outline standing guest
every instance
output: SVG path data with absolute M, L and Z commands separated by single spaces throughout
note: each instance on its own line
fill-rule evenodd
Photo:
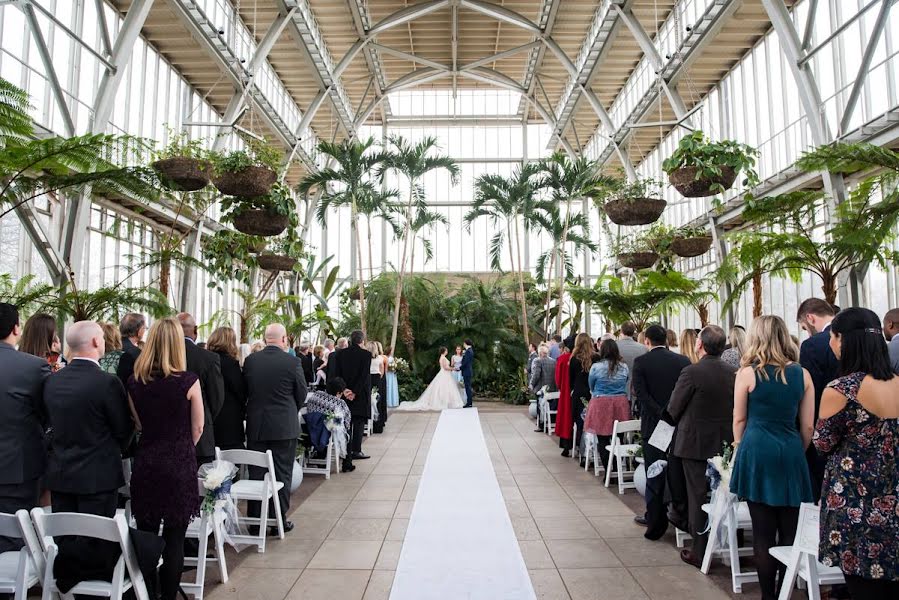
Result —
M 814 445 L 826 459 L 824 499 L 821 504 L 819 558 L 824 565 L 841 567 L 853 600 L 882 600 L 899 597 L 899 516 L 896 491 L 899 487 L 899 456 L 896 451 L 899 438 L 899 376 L 892 372 L 887 346 L 883 339 L 877 315 L 865 308 L 847 308 L 836 315 L 830 328 L 831 348 L 839 362 L 839 378 L 829 384 L 821 397 L 820 416 L 814 436 Z
M 678 345 L 680 353 L 687 357 L 691 361 L 692 365 L 698 363 L 700 358 L 696 351 L 697 334 L 695 329 L 689 328 L 683 330 L 680 336 Z
M 812 500 L 812 491 L 805 453 L 813 434 L 814 387 L 809 374 L 796 362 L 798 358 L 785 323 L 780 317 L 768 315 L 756 318 L 752 323 L 745 352 L 735 381 L 733 423 L 734 445 L 737 449 L 733 465 L 730 491 L 747 501 L 752 522 L 754 558 L 758 573 L 763 600 L 775 600 L 778 596 L 776 580 L 782 581 L 786 570 L 768 551 L 775 546 L 792 546 L 796 534 L 800 504 Z
M 122 341 L 123 355 L 120 357 L 117 374 L 127 389 L 127 383 L 133 372 L 135 362 L 141 351 L 140 345 L 146 332 L 146 319 L 141 313 L 127 313 L 120 322 L 119 329 Z
M 572 334 L 561 347 L 562 351 L 556 361 L 555 376 L 556 386 L 560 393 L 559 404 L 557 410 L 555 433 L 560 437 L 561 456 L 570 458 L 570 453 L 573 447 L 573 437 L 575 417 L 571 398 L 570 377 L 570 365 L 571 353 L 568 344 L 575 340 Z
M 107 373 L 113 374 L 117 374 L 120 361 L 123 354 L 121 334 L 116 326 L 110 323 L 99 323 L 104 335 L 105 354 L 99 360 L 100 367 Z
M 362 442 L 365 426 L 371 415 L 371 407 L 370 394 L 371 389 L 370 380 L 371 353 L 364 348 L 365 336 L 360 330 L 354 330 L 350 337 L 351 343 L 348 347 L 338 350 L 329 357 L 330 367 L 334 371 L 329 373 L 329 378 L 338 377 L 344 380 L 350 393 L 346 395 L 352 416 L 351 421 L 351 442 L 349 454 L 344 464 L 351 467 L 353 460 L 361 460 L 371 458 L 362 452 Z
M 350 344 L 350 340 L 344 337 L 340 337 L 336 342 L 335 351 L 340 350 L 348 348 Z
M 528 356 L 526 368 L 526 373 L 528 381 L 530 381 L 532 370 L 532 365 L 534 361 L 538 358 L 537 346 L 532 342 L 528 344 Z
M 635 324 L 629 321 L 622 324 L 621 329 L 621 335 L 617 342 L 617 348 L 622 360 L 627 367 L 629 373 L 633 372 L 634 360 L 639 356 L 645 355 L 648 351 L 644 343 L 635 341 L 634 337 L 637 333 Z M 629 400 L 632 400 L 632 391 L 629 383 L 626 394 Z
M 645 331 L 647 353 L 635 359 L 632 380 L 634 400 L 640 411 L 642 444 L 645 463 L 647 467 L 660 460 L 672 461 L 666 452 L 647 443 L 668 406 L 674 388 L 683 369 L 691 364 L 689 359 L 666 348 L 669 331 L 659 325 L 650 325 Z M 644 537 L 651 540 L 659 540 L 667 530 L 668 522 L 665 505 L 666 473 L 647 479 L 645 496 L 646 506 L 645 515 L 635 517 L 636 522 L 647 527 Z M 684 507 L 686 501 L 684 485 L 669 486 L 675 514 L 686 514 Z M 679 495 L 676 490 L 684 492 Z
M 329 353 L 325 368 L 327 377 L 336 376 L 335 369 L 336 371 L 336 361 L 332 361 L 330 360 L 336 356 L 336 352 L 347 348 L 349 344 L 347 338 L 342 337 L 337 339 L 335 347 L 333 351 Z
M 303 366 L 304 374 L 306 378 L 306 382 L 310 383 L 314 381 L 313 356 L 310 350 L 310 343 L 306 340 L 302 340 L 296 351 L 296 355 L 301 361 Z
M 215 446 L 223 450 L 245 448 L 245 438 L 244 423 L 246 416 L 247 392 L 241 367 L 238 360 L 237 335 L 231 327 L 218 327 L 207 340 L 207 349 L 219 356 L 224 392 L 222 407 L 213 421 Z
M 67 329 L 66 342 L 72 358 L 67 368 L 47 379 L 43 392 L 43 402 L 53 434 L 44 484 L 51 491 L 52 511 L 85 513 L 112 518 L 115 514 L 118 502 L 118 489 L 124 485 L 121 452 L 130 439 L 133 428 L 125 391 L 119 379 L 101 368 L 99 361 L 105 354 L 104 330 L 94 321 L 79 321 Z
M 589 375 L 592 365 L 599 360 L 599 356 L 594 352 L 592 338 L 586 333 L 577 334 L 569 363 L 569 381 L 571 389 L 571 396 L 572 412 L 578 433 L 574 442 L 580 449 L 584 430 L 583 413 L 585 409 L 584 402 L 589 401 L 592 395 L 589 383 Z M 583 467 L 585 460 L 582 453 L 581 463 Z
M 677 334 L 674 330 L 670 329 L 666 329 L 666 342 L 667 348 L 673 352 L 676 352 L 678 347 L 678 338 Z
M 295 525 L 285 519 L 289 508 L 293 467 L 296 457 L 296 447 L 300 432 L 298 413 L 305 403 L 307 391 L 302 365 L 299 359 L 287 353 L 288 345 L 286 331 L 283 325 L 275 323 L 267 326 L 264 335 L 266 346 L 263 350 L 248 357 L 244 365 L 244 375 L 248 396 L 246 425 L 247 449 L 260 452 L 272 451 L 276 478 L 283 486 L 278 495 L 285 532 L 291 531 Z M 259 518 L 261 511 L 261 502 L 251 502 L 248 507 L 248 516 Z M 266 473 L 265 468 L 253 467 L 250 471 L 251 479 L 262 480 Z M 270 516 L 275 515 L 273 503 L 268 511 Z
M 726 333 L 718 326 L 710 325 L 701 330 L 696 342 L 696 352 L 700 360 L 682 370 L 672 395 L 667 411 L 670 421 L 677 426 L 671 454 L 681 459 L 687 486 L 688 516 L 690 533 L 694 540 L 692 549 L 683 549 L 680 556 L 683 561 L 698 568 L 704 555 L 709 533 L 705 533 L 707 517 L 701 506 L 707 502 L 709 487 L 705 474 L 708 459 L 719 454 L 724 443 L 731 443 L 733 439 L 732 427 L 735 369 L 719 360 L 726 343 Z
M 721 360 L 737 369 L 741 368 L 742 358 L 746 348 L 746 334 L 745 330 L 742 326 L 736 325 L 729 331 L 729 347 L 722 353 Z
M 555 360 L 558 359 L 562 352 L 561 348 L 562 340 L 561 335 L 557 334 L 552 337 L 549 346 L 549 356 Z
M 127 387 L 133 415 L 141 436 L 131 481 L 132 510 L 139 530 L 157 534 L 162 524 L 162 537 L 165 543 L 159 575 L 161 600 L 174 600 L 178 592 L 184 561 L 184 542 L 187 526 L 193 518 L 199 515 L 200 501 L 197 489 L 197 470 L 196 445 L 204 430 L 204 405 L 197 375 L 187 370 L 182 326 L 177 319 L 166 318 L 155 322 L 149 331 L 145 346 L 135 362 Z
M 399 390 L 397 377 L 395 368 L 396 362 L 392 348 L 388 347 L 387 352 L 386 390 L 387 396 L 387 407 L 394 408 L 399 406 Z M 457 355 L 461 358 L 461 347 L 457 347 Z M 455 356 L 453 365 L 456 366 Z M 461 381 L 461 373 L 458 380 Z
M 372 357 L 370 363 L 371 391 L 378 391 L 378 399 L 376 404 L 378 413 L 378 417 L 373 426 L 373 433 L 382 433 L 387 419 L 387 402 L 386 393 L 383 392 L 382 387 L 385 368 L 381 355 L 378 342 L 370 340 L 366 346 Z
M 22 336 L 17 306 L 7 303 L 0 303 L 0 512 L 12 514 L 21 509 L 30 510 L 36 506 L 39 498 L 39 480 L 45 469 L 41 400 L 45 381 L 50 374 L 50 367 L 45 359 L 16 351 L 16 346 Z M 0 537 L 0 552 L 22 548 L 22 540 Z
M 593 364 L 589 371 L 588 380 L 591 394 L 584 426 L 584 430 L 595 435 L 600 457 L 603 465 L 608 465 L 609 454 L 605 447 L 611 443 L 614 420 L 625 421 L 631 417 L 627 395 L 630 382 L 630 370 L 620 353 L 619 344 L 614 340 L 603 340 L 600 346 L 599 360 Z
M 325 349 L 323 345 L 316 345 L 313 349 L 312 353 L 313 355 L 313 387 L 317 389 L 323 389 L 325 382 L 325 362 L 324 357 L 325 353 Z
M 344 398 L 347 392 L 345 383 L 338 377 L 328 381 L 326 389 L 310 391 L 306 399 L 307 414 L 312 413 L 318 413 L 324 415 L 331 413 L 337 416 L 343 421 L 344 430 L 331 431 L 331 435 L 346 435 L 345 432 L 351 420 L 350 410 Z M 336 447 L 341 453 L 341 458 L 345 458 L 346 443 L 337 443 Z M 355 471 L 355 466 L 351 466 L 351 467 L 343 472 Z
M 50 365 L 52 373 L 57 371 L 65 364 L 60 360 L 59 341 L 56 331 L 56 321 L 52 316 L 44 313 L 36 313 L 27 320 L 24 326 L 19 344 L 19 351 L 42 358 Z
M 549 356 L 549 347 L 545 344 L 540 344 L 538 351 L 538 357 L 533 363 L 531 367 L 531 375 L 529 380 L 529 384 L 531 391 L 536 393 L 545 388 L 547 392 L 556 392 L 556 361 Z M 540 426 L 545 415 L 539 414 L 539 402 L 538 405 L 538 427 L 534 432 L 542 432 L 543 428 Z M 554 411 L 558 410 L 559 400 L 550 401 L 549 409 Z
M 194 317 L 187 312 L 179 313 L 176 317 L 181 324 L 183 331 L 187 370 L 197 375 L 201 386 L 204 409 L 204 422 L 208 425 L 204 428 L 203 435 L 197 445 L 197 458 L 199 466 L 214 461 L 216 444 L 214 424 L 224 402 L 224 381 L 222 375 L 220 358 L 217 354 L 201 348 L 196 345 L 198 330 Z
M 810 298 L 801 303 L 797 312 L 797 323 L 811 336 L 799 346 L 799 363 L 810 373 L 815 389 L 815 402 L 814 419 L 817 423 L 822 395 L 828 383 L 837 378 L 839 371 L 839 363 L 830 346 L 830 325 L 836 313 L 831 305 L 822 299 Z M 806 456 L 811 476 L 814 498 L 816 502 L 820 499 L 824 474 L 825 461 L 817 452 L 814 446 L 809 446 L 806 452 Z
M 261 351 L 265 348 L 266 344 L 261 341 L 256 341 L 251 345 L 250 350 L 250 354 L 253 354 Z
M 899 374 L 899 308 L 890 309 L 884 316 L 883 321 L 883 329 L 886 340 L 889 342 L 888 347 L 889 358 L 894 372 Z
M 322 358 L 326 363 L 329 354 L 335 350 L 335 340 L 328 338 L 326 338 L 323 343 L 323 354 Z

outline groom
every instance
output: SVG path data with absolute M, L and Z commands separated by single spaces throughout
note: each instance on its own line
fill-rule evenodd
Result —
M 472 346 L 472 342 L 469 338 L 463 341 L 464 349 L 461 362 L 459 367 L 464 383 L 467 401 L 464 407 L 473 407 L 473 393 L 471 384 L 473 373 L 473 367 L 474 351 Z

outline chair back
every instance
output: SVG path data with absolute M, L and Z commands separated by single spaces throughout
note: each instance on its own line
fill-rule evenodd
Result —
M 23 550 L 28 552 L 30 558 L 36 573 L 43 573 L 45 566 L 45 562 L 43 549 L 30 514 L 26 509 L 21 509 L 16 512 L 15 518 L 18 522 L 22 538 L 25 542 L 25 546 Z
M 636 432 L 640 431 L 641 423 L 639 419 L 633 419 L 635 420 L 622 421 L 614 420 L 613 427 L 612 437 L 622 434 Z
M 256 451 L 239 449 L 225 450 L 216 447 L 216 459 L 231 462 L 236 466 L 245 465 L 264 468 L 274 473 L 274 463 L 271 451 L 261 452 Z
M 544 392 L 543 398 L 547 401 L 559 399 L 561 394 L 559 394 L 561 393 L 557 391 L 555 392 Z
M 820 529 L 819 521 L 820 515 L 820 507 L 811 503 L 801 503 L 798 521 L 797 533 L 795 537 L 793 546 L 795 550 L 808 554 L 817 558 L 819 549 Z
M 22 535 L 16 515 L 5 513 L 0 513 L 0 536 L 21 539 Z

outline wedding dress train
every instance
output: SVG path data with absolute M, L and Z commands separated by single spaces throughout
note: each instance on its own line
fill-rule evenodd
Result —
M 453 377 L 453 370 L 445 356 L 440 356 L 440 370 L 417 401 L 411 402 L 402 402 L 394 411 L 440 411 L 446 409 L 453 409 L 462 408 L 464 404 L 459 391 L 460 387 L 458 383 Z

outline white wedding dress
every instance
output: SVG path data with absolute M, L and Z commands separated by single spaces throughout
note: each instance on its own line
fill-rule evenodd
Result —
M 393 411 L 441 411 L 445 409 L 455 409 L 462 408 L 464 403 L 460 395 L 458 382 L 453 377 L 453 370 L 445 356 L 440 356 L 440 370 L 417 401 L 411 402 L 403 402 Z

